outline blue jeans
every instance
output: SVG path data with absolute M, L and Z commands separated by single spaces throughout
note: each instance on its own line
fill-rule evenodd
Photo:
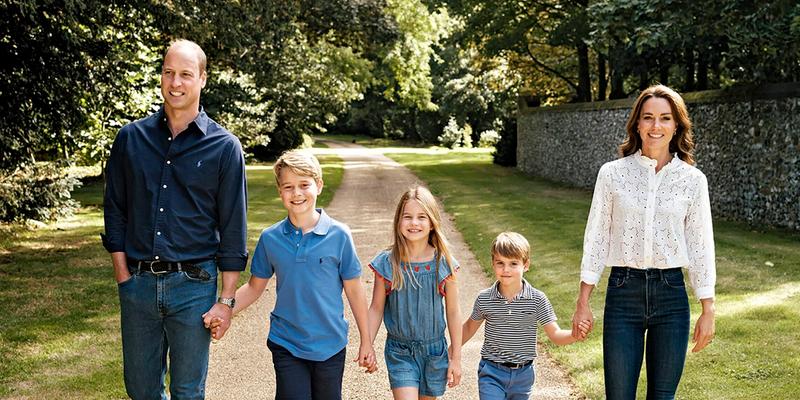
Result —
M 613 267 L 609 279 L 604 315 L 603 338 L 605 389 L 608 400 L 635 400 L 638 380 L 644 355 L 647 361 L 647 399 L 673 399 L 682 373 L 688 344 L 690 311 L 682 272 L 680 268 L 662 270 L 654 269 L 644 270 L 621 267 Z
M 529 399 L 535 379 L 535 370 L 533 364 L 518 369 L 514 369 L 483 359 L 479 362 L 478 373 L 479 395 L 481 400 L 525 400 Z
M 296 357 L 285 348 L 268 339 L 267 346 L 271 352 L 276 376 L 276 399 L 283 400 L 341 400 L 342 382 L 346 356 L 346 347 L 325 361 L 315 361 L 303 359 Z
M 136 265 L 129 265 L 132 277 L 118 285 L 121 310 L 121 324 L 125 386 L 129 397 L 135 400 L 168 399 L 165 390 L 165 377 L 168 366 L 170 373 L 170 396 L 173 400 L 192 399 L 203 399 L 208 363 L 210 332 L 204 327 L 202 315 L 214 305 L 217 289 L 217 269 L 215 260 L 196 264 L 210 274 L 211 279 L 203 280 L 188 275 L 184 272 L 173 272 L 156 275 L 145 271 L 138 271 Z

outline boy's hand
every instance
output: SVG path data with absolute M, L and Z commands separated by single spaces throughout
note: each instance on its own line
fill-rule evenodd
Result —
M 358 357 L 353 361 L 358 363 L 359 366 L 365 368 L 365 372 L 370 373 L 374 373 L 377 369 L 377 362 L 374 350 L 371 344 L 366 342 L 362 342 L 359 351 Z
M 449 360 L 447 375 L 448 381 L 448 387 L 452 388 L 460 384 L 462 373 L 460 360 L 455 360 L 451 357 Z
M 582 341 L 586 339 L 591 330 L 591 325 L 592 327 L 591 321 L 587 320 L 584 320 L 579 322 L 578 326 L 579 336 L 577 339 L 578 341 Z
M 218 340 L 222 338 L 231 325 L 232 313 L 228 306 L 216 303 L 212 309 L 202 315 L 205 327 L 211 330 L 211 335 L 214 340 Z

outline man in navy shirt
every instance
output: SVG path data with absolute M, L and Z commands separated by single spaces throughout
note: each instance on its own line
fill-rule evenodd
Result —
M 111 254 L 120 297 L 124 372 L 127 393 L 133 399 L 165 399 L 165 371 L 170 370 L 170 392 L 172 399 L 203 399 L 211 333 L 203 323 L 204 314 L 228 321 L 231 317 L 237 280 L 247 261 L 246 236 L 246 188 L 244 158 L 238 139 L 207 116 L 200 106 L 200 93 L 206 82 L 206 55 L 196 43 L 180 39 L 169 46 L 162 65 L 161 88 L 164 104 L 158 112 L 123 127 L 114 141 L 106 172 L 106 188 L 104 200 L 105 233 L 102 237 L 104 246 Z M 216 297 L 218 270 L 222 280 L 221 294 Z

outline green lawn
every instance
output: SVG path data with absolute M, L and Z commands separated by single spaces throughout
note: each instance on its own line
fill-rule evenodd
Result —
M 755 232 L 740 224 L 715 221 L 718 280 L 717 289 L 717 335 L 712 346 L 697 354 L 689 353 L 678 396 L 683 399 L 797 399 L 800 395 L 800 239 L 800 234 L 780 231 Z M 569 326 L 578 287 L 583 235 L 592 193 L 525 176 L 514 169 L 492 165 L 489 153 L 473 151 L 442 152 L 438 154 L 388 154 L 393 158 L 409 167 L 440 197 L 484 269 L 489 272 L 490 261 L 489 246 L 495 235 L 504 230 L 518 231 L 528 238 L 532 246 L 532 268 L 525 276 L 550 297 L 563 328 Z M 555 347 L 545 340 L 550 353 L 568 369 L 572 377 L 589 398 L 603 398 L 602 355 L 601 336 L 606 274 L 591 300 L 598 326 L 588 341 L 571 346 Z M 699 314 L 699 303 L 692 297 L 692 324 Z M 639 397 L 644 399 L 644 392 L 640 390 Z
M 74 196 L 82 205 L 74 217 L 31 231 L 5 226 L 0 229 L 0 301 L 3 305 L 3 317 L 0 321 L 0 398 L 67 399 L 105 399 L 125 397 L 122 373 L 117 292 L 109 256 L 101 245 L 99 235 L 103 229 L 102 208 L 102 184 L 93 184 L 76 190 Z M 249 250 L 253 250 L 262 229 L 285 217 L 285 212 L 278 197 L 271 166 L 254 165 L 248 167 L 249 212 L 248 216 Z M 325 189 L 317 202 L 323 206 L 329 203 L 343 176 L 343 166 L 339 158 L 324 155 L 321 159 L 324 169 Z

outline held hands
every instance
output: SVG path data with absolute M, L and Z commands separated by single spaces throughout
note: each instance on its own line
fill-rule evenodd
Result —
M 364 367 L 366 373 L 374 373 L 378 369 L 377 365 L 377 361 L 374 350 L 371 344 L 362 341 L 359 351 L 358 357 L 352 361 L 357 362 L 360 367 Z
M 579 303 L 577 304 L 575 313 L 573 314 L 572 323 L 572 337 L 580 341 L 585 340 L 588 335 L 593 329 L 593 324 L 594 318 L 590 306 L 587 304 L 583 305 Z
M 458 359 L 451 357 L 449 359 L 447 374 L 448 384 L 448 388 L 452 388 L 460 384 L 460 382 L 462 375 L 461 365 L 460 358 Z
M 232 318 L 232 310 L 229 306 L 219 303 L 215 303 L 210 310 L 202 315 L 205 327 L 211 330 L 212 339 L 218 340 L 222 338 L 230 327 Z

